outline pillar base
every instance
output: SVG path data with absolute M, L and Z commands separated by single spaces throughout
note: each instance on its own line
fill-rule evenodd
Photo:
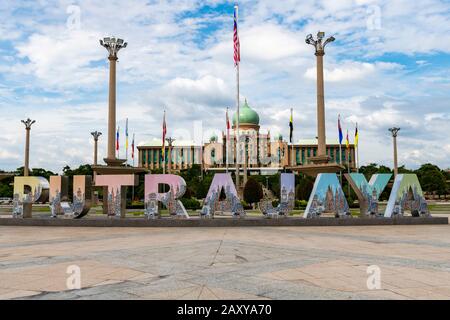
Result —
M 104 158 L 104 162 L 109 166 L 113 166 L 114 167 L 123 165 L 126 161 L 126 159 L 108 158 Z
M 320 173 L 335 173 L 346 170 L 345 169 L 345 167 L 336 163 L 324 163 L 320 164 L 314 163 L 316 164 L 310 164 L 299 166 L 288 167 L 286 168 L 295 172 L 303 173 L 310 176 L 315 177 Z
M 326 164 L 330 161 L 330 157 L 326 155 L 320 156 L 319 154 L 318 156 L 310 157 L 309 160 L 311 162 L 314 164 Z
M 102 175 L 109 175 L 128 174 L 132 174 L 147 173 L 150 171 L 146 168 L 139 167 L 123 166 L 109 166 L 95 165 L 97 166 L 92 166 L 93 171 L 97 174 Z

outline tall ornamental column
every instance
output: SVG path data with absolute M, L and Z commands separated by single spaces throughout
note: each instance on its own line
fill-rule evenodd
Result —
M 29 160 L 30 140 L 30 135 L 31 127 L 36 121 L 29 118 L 26 120 L 21 120 L 21 122 L 25 125 L 26 133 L 25 150 L 24 169 L 24 176 L 28 176 L 29 174 Z
M 400 128 L 394 127 L 392 128 L 390 128 L 389 131 L 391 132 L 393 139 L 393 147 L 394 165 L 394 178 L 397 177 L 398 173 L 398 169 L 397 144 L 397 139 L 398 133 L 400 130 Z
M 96 166 L 98 163 L 98 140 L 102 133 L 97 131 L 93 131 L 95 132 L 91 132 L 92 137 L 93 135 L 94 141 L 94 160 L 93 164 Z
M 108 121 L 108 139 L 107 156 L 104 160 L 107 164 L 113 166 L 122 164 L 125 160 L 116 159 L 115 151 L 116 137 L 116 69 L 116 64 L 118 59 L 117 55 L 120 49 L 126 48 L 127 44 L 124 40 L 113 37 L 107 37 L 102 40 L 100 40 L 100 44 L 108 50 L 109 54 L 108 58 L 110 66 L 109 81 L 109 98 Z
M 317 64 L 317 126 L 318 148 L 318 152 L 316 158 L 317 162 L 328 162 L 328 157 L 326 153 L 326 141 L 325 118 L 324 84 L 323 57 L 325 54 L 324 50 L 326 45 L 331 42 L 335 41 L 335 37 L 330 37 L 324 41 L 323 40 L 325 36 L 325 32 L 318 32 L 316 41 L 310 33 L 306 39 L 306 43 L 314 46 Z

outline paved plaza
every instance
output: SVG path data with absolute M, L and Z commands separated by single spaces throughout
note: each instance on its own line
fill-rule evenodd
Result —
M 54 227 L 0 227 L 0 299 L 43 299 L 374 299 L 450 299 L 450 225 L 418 225 L 413 226 L 308 227 L 204 228 L 76 228 Z M 377 265 L 381 271 L 381 290 L 369 290 L 367 286 L 367 267 Z M 79 266 L 81 273 L 81 290 L 69 290 L 67 286 L 68 266 Z

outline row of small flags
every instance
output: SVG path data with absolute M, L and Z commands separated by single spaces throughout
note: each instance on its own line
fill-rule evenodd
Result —
M 338 122 L 339 140 L 339 144 L 342 144 L 343 136 L 342 129 L 340 121 L 340 114 L 338 117 Z M 356 122 L 355 132 L 354 143 L 356 149 L 358 146 L 359 139 L 358 130 L 358 125 Z M 345 143 L 348 150 L 350 148 L 350 144 L 348 130 L 347 128 L 346 143 Z
M 125 138 L 125 144 L 126 158 L 128 159 L 129 136 L 128 129 L 128 118 L 126 119 Z M 117 127 L 116 136 L 116 151 L 119 157 L 120 145 L 120 126 Z M 135 152 L 135 135 L 133 132 L 133 135 L 131 147 L 131 157 L 133 160 L 134 162 Z
M 291 107 L 291 111 L 289 125 L 289 140 L 291 144 L 293 141 L 293 132 L 294 128 L 293 123 L 293 110 Z M 340 115 L 338 115 L 338 128 L 339 140 L 339 144 L 342 145 L 343 139 L 343 135 L 340 118 Z M 358 123 L 356 123 L 355 132 L 354 143 L 356 149 L 358 146 L 359 139 L 358 128 Z M 350 143 L 348 129 L 347 130 L 346 138 L 345 145 L 346 143 L 346 148 L 349 149 L 350 147 Z
M 162 135 L 162 153 L 164 156 L 165 148 L 165 138 L 167 133 L 166 118 L 166 114 L 164 110 L 162 130 L 163 134 Z M 293 141 L 293 133 L 294 129 L 293 120 L 293 109 L 291 108 L 290 118 L 289 123 L 289 142 L 292 143 Z M 342 145 L 343 139 L 343 135 L 340 118 L 340 115 L 338 115 L 338 124 L 339 144 Z M 227 140 L 229 140 L 229 132 L 231 127 L 229 117 L 229 109 L 227 106 L 226 113 L 226 122 L 227 136 Z M 356 122 L 354 141 L 355 148 L 357 148 L 359 140 L 358 128 L 358 124 Z M 348 129 L 347 130 L 346 139 L 345 144 L 348 150 L 350 147 L 350 143 Z M 126 124 L 127 125 L 126 132 L 126 150 L 128 150 L 128 118 Z M 133 133 L 132 152 L 132 156 L 134 160 L 134 135 Z M 116 149 L 119 150 L 119 143 L 118 145 L 119 137 L 119 128 L 117 134 L 117 144 Z
M 162 133 L 163 131 L 162 138 L 162 153 L 164 156 L 165 148 L 165 139 L 167 132 L 166 119 L 166 115 L 164 110 Z M 290 118 L 289 123 L 289 142 L 292 143 L 293 141 L 293 133 L 294 129 L 293 120 L 293 109 L 291 108 Z M 341 124 L 340 115 L 338 115 L 338 124 L 339 144 L 342 145 L 343 139 L 343 134 Z M 229 140 L 229 132 L 231 127 L 229 117 L 229 109 L 227 106 L 226 113 L 226 122 L 227 136 L 227 140 Z M 354 141 L 355 148 L 357 148 L 359 140 L 358 128 L 358 124 L 356 122 Z M 350 147 L 350 143 L 348 129 L 347 130 L 346 139 L 345 144 L 348 150 Z M 127 118 L 126 139 L 126 148 L 128 151 L 128 120 Z M 133 134 L 132 151 L 132 156 L 134 160 L 134 136 Z M 119 141 L 119 129 L 117 132 L 117 145 L 116 149 L 119 150 L 118 139 Z

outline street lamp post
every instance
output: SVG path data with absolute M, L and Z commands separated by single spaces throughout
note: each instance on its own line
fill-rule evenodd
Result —
M 318 153 L 315 158 L 315 162 L 320 163 L 328 163 L 328 157 L 326 153 L 326 143 L 325 120 L 325 112 L 324 89 L 323 61 L 323 57 L 325 54 L 325 48 L 328 43 L 335 41 L 335 37 L 330 37 L 323 41 L 325 34 L 324 32 L 318 32 L 316 41 L 310 33 L 306 38 L 306 43 L 311 45 L 315 47 L 315 52 L 317 63 L 317 106 L 318 138 Z
M 98 140 L 102 133 L 97 131 L 93 131 L 95 132 L 91 132 L 92 137 L 93 135 L 94 141 L 94 161 L 93 165 L 96 166 L 97 166 L 98 162 Z M 98 194 L 96 191 L 94 197 L 95 204 L 98 204 Z M 95 183 L 97 175 L 97 173 L 94 169 L 93 173 L 94 179 L 94 183 Z M 104 190 L 105 194 L 107 194 L 107 190 L 106 188 L 102 189 Z M 107 213 L 107 209 L 104 209 L 104 213 Z M 105 207 L 106 208 L 107 208 L 106 204 Z
M 398 172 L 398 167 L 397 148 L 397 137 L 398 133 L 400 130 L 400 128 L 396 127 L 395 127 L 387 129 L 391 132 L 393 138 L 393 142 L 394 158 L 394 178 L 397 176 Z
M 98 150 L 98 140 L 102 133 L 97 131 L 93 131 L 95 132 L 91 132 L 92 137 L 93 135 L 94 141 L 94 166 L 96 166 L 98 161 L 97 162 L 98 156 L 97 158 Z
M 127 47 L 127 43 L 122 39 L 117 38 L 113 37 L 106 37 L 102 40 L 100 40 L 100 44 L 107 49 L 109 54 L 108 59 L 110 63 L 109 84 L 109 99 L 108 122 L 108 139 L 107 158 L 104 159 L 107 164 L 112 166 L 119 165 L 124 162 L 120 160 L 116 159 L 115 150 L 115 145 L 116 139 L 115 135 L 116 125 L 116 63 L 118 59 L 117 55 L 120 49 Z
M 172 143 L 177 139 L 171 138 L 173 137 L 169 137 L 165 139 L 168 143 L 169 148 L 168 161 L 168 173 L 171 174 L 172 155 Z
M 25 153 L 24 168 L 24 176 L 28 176 L 29 174 L 29 154 L 30 136 L 31 126 L 36 122 L 35 120 L 31 120 L 29 117 L 27 120 L 21 120 L 21 122 L 25 125 L 26 133 Z

